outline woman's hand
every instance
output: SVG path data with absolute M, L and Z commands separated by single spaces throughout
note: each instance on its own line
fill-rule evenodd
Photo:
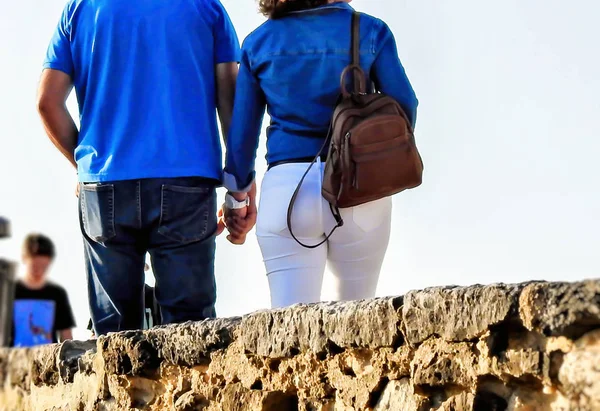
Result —
M 225 208 L 225 224 L 229 232 L 227 239 L 233 244 L 237 245 L 241 245 L 245 243 L 247 233 L 251 230 L 247 228 L 246 218 L 247 216 L 247 211 L 248 207 L 242 209 L 236 210 L 230 210 Z
M 230 210 L 224 207 L 222 212 L 224 219 L 224 223 L 230 234 L 226 237 L 232 244 L 241 245 L 245 243 L 247 233 L 252 230 L 252 229 L 256 223 L 257 216 L 256 195 L 256 183 L 254 183 L 248 193 L 249 201 L 248 207 L 237 210 Z

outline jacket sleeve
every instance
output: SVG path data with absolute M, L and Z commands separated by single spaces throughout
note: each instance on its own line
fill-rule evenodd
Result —
M 250 190 L 255 177 L 255 161 L 262 123 L 266 107 L 266 99 L 257 79 L 251 71 L 247 50 L 243 46 L 242 54 L 236 88 L 235 100 L 232 119 L 226 146 L 226 156 L 223 185 L 230 191 L 235 192 L 246 192 Z
M 403 66 L 399 58 L 396 42 L 393 34 L 390 29 L 385 23 L 378 21 L 376 28 L 374 43 L 375 47 L 376 55 L 371 74 L 376 87 L 381 92 L 388 95 L 396 100 L 401 105 L 414 128 L 416 121 L 418 101 L 414 91 Z

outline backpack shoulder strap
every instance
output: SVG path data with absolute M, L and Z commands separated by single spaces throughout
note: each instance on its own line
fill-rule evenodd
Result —
M 353 91 L 356 94 L 366 94 L 366 85 L 367 79 L 365 74 L 360 65 L 360 13 L 355 11 L 352 15 L 351 22 L 351 42 L 350 49 L 351 61 L 349 65 L 344 68 L 340 77 L 340 84 L 341 94 L 347 98 L 351 95 L 347 90 L 346 85 L 347 74 L 351 74 Z

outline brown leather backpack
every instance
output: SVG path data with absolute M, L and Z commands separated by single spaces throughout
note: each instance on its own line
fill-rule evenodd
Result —
M 352 207 L 383 198 L 420 185 L 422 181 L 423 163 L 416 146 L 413 130 L 409 120 L 399 103 L 389 96 L 376 92 L 368 93 L 366 89 L 366 76 L 359 64 L 359 13 L 355 12 L 352 18 L 352 63 L 343 70 L 341 77 L 341 97 L 334 111 L 327 139 L 319 153 L 302 178 L 290 202 L 287 221 L 289 230 L 293 238 L 300 244 L 308 248 L 314 248 L 324 243 L 343 222 L 338 209 Z M 291 228 L 291 218 L 293 206 L 304 179 L 322 152 L 328 141 L 329 149 L 323 178 L 322 195 L 330 203 L 332 211 L 337 223 L 325 240 L 315 245 L 307 245 L 300 242 L 294 235 Z M 349 73 L 353 76 L 354 90 L 351 94 L 346 90 L 345 80 Z

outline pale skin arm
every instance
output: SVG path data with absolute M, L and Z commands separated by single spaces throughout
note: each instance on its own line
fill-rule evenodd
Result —
M 66 330 L 61 330 L 57 333 L 59 333 L 59 342 L 63 342 L 67 340 L 72 340 L 73 338 L 72 329 L 64 329 Z
M 66 101 L 73 87 L 73 83 L 71 77 L 67 74 L 61 71 L 52 69 L 45 69 L 42 74 L 38 90 L 37 108 L 43 123 L 46 133 L 54 145 L 69 161 L 76 168 L 76 163 L 74 157 L 74 153 L 77 143 L 79 133 L 72 117 L 66 107 Z

